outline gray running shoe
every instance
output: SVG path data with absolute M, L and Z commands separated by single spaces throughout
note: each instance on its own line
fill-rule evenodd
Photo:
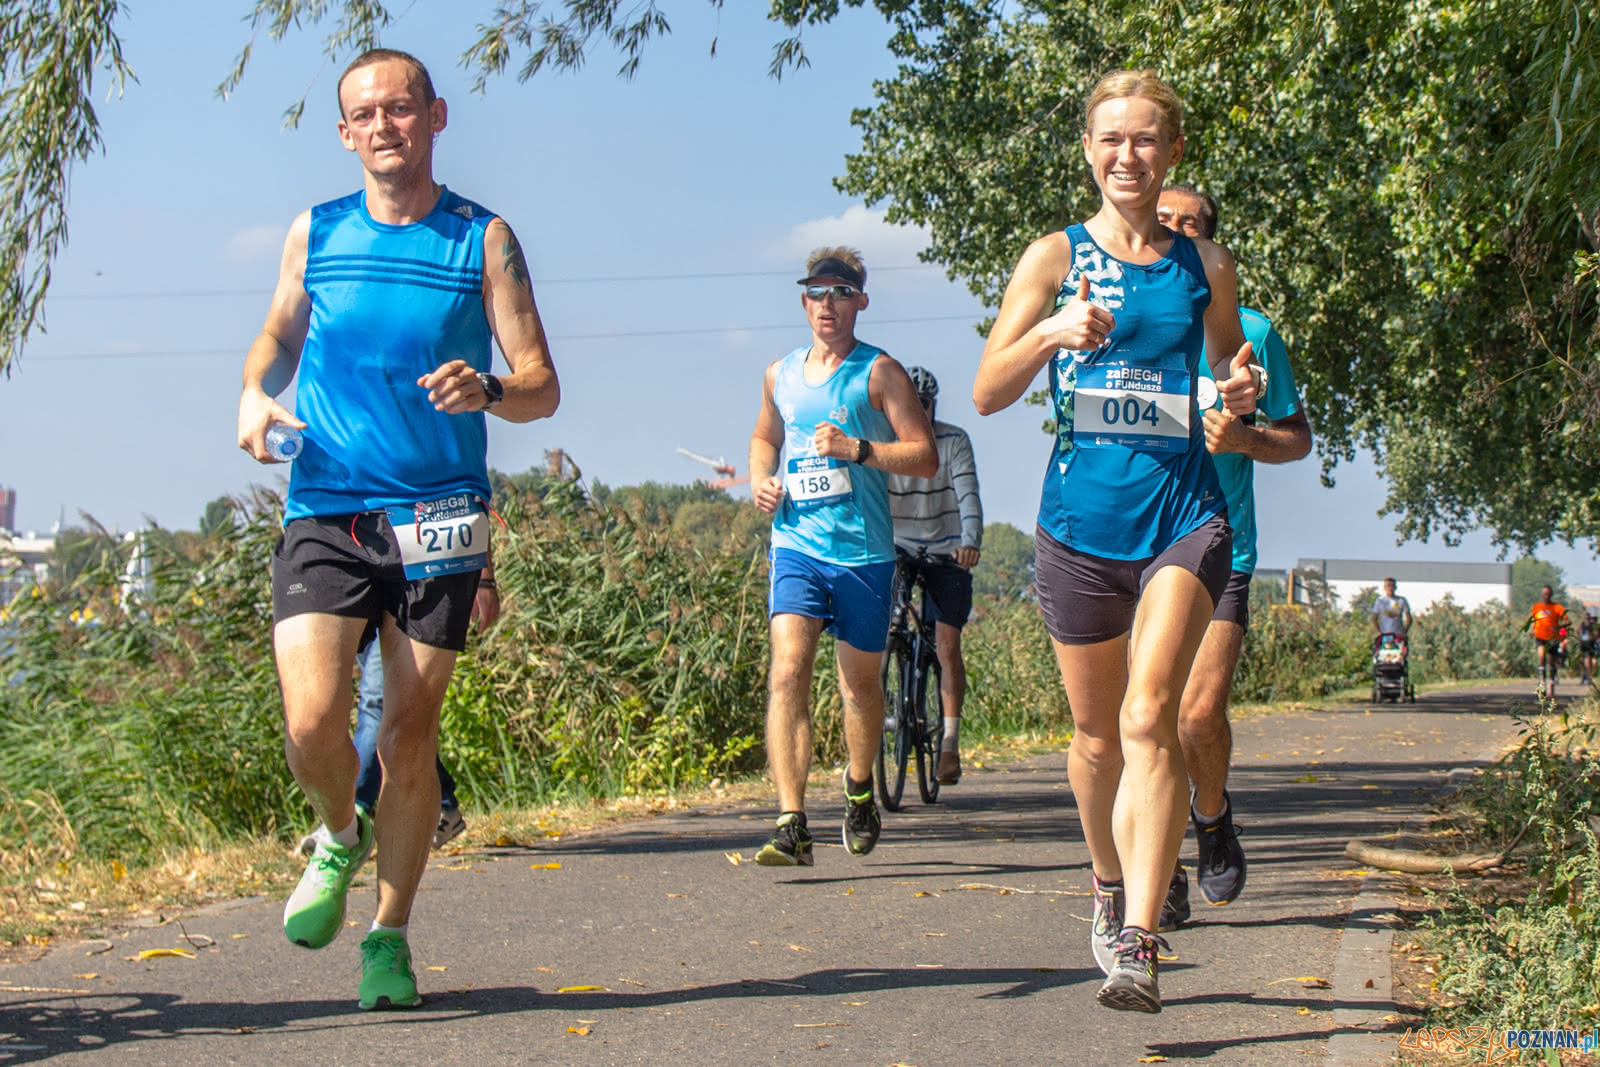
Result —
M 1169 885 L 1169 889 L 1161 910 L 1158 931 L 1162 933 L 1172 932 L 1178 929 L 1181 924 L 1188 921 L 1191 915 L 1187 872 L 1181 865 L 1173 875 Z
M 1231 797 L 1224 791 L 1224 811 L 1215 824 L 1208 825 L 1191 809 L 1191 820 L 1196 835 L 1199 852 L 1197 880 L 1206 900 L 1216 905 L 1229 904 L 1241 894 L 1246 878 L 1246 862 L 1232 818 Z
M 1124 888 L 1121 884 L 1104 889 L 1100 880 L 1092 875 L 1093 887 L 1093 921 L 1091 929 L 1091 946 L 1094 959 L 1103 973 L 1109 974 L 1114 961 L 1114 948 L 1121 930 L 1125 907 Z
M 1105 981 L 1096 996 L 1100 1003 L 1115 1010 L 1132 1011 L 1155 1014 L 1162 1010 L 1158 981 L 1159 950 L 1170 952 L 1170 946 L 1163 938 L 1136 927 L 1128 927 L 1122 931 L 1115 945 L 1115 960 Z

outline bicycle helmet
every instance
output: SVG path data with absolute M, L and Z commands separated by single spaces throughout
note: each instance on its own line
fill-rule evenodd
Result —
M 938 382 L 934 375 L 926 369 L 921 367 L 912 367 L 908 369 L 908 374 L 920 399 L 926 401 L 936 399 L 938 394 Z

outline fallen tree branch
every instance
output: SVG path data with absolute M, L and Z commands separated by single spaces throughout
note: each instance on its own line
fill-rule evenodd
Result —
M 1466 853 L 1451 855 L 1439 855 L 1416 850 L 1390 848 L 1353 838 L 1347 845 L 1345 852 L 1352 859 L 1367 866 L 1411 874 L 1456 874 L 1486 871 L 1503 866 L 1531 826 L 1531 819 L 1504 849 L 1496 853 Z

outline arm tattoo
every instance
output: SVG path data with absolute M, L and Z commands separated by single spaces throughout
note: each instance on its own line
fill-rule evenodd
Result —
M 530 276 L 524 253 L 513 231 L 507 225 L 505 229 L 505 240 L 502 247 L 503 259 L 503 268 L 512 281 L 531 293 L 532 289 Z

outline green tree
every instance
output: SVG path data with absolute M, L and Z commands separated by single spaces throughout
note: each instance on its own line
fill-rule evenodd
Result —
M 840 187 L 886 205 L 889 221 L 929 227 L 929 256 L 994 304 L 1025 242 L 1089 212 L 1095 206 L 1079 144 L 1082 102 L 1096 76 L 1113 66 L 1158 66 L 1188 105 L 1188 152 L 1177 177 L 1206 187 L 1222 202 L 1221 238 L 1240 256 L 1245 301 L 1268 312 L 1290 343 L 1327 472 L 1361 448 L 1373 450 L 1390 484 L 1387 506 L 1407 536 L 1455 538 L 1485 525 L 1503 542 L 1532 545 L 1553 536 L 1593 539 L 1600 530 L 1597 329 L 1596 219 L 1600 217 L 1600 58 L 1591 17 L 1570 0 L 1456 5 L 1439 0 L 1383 0 L 1355 5 L 1313 4 L 1296 12 L 1255 2 L 1194 9 L 1163 0 L 1096 5 L 1031 1 L 996 9 L 970 4 L 936 34 L 898 34 L 891 44 L 903 62 L 895 78 L 877 85 L 875 106 L 855 112 L 863 148 L 848 158 Z M 1528 32 L 1505 33 L 1508 18 Z
M 974 595 L 1016 599 L 1030 595 L 1034 574 L 1034 540 L 1010 523 L 999 522 L 985 524 L 982 554 L 973 572 Z
M 1512 615 L 1518 622 L 1526 618 L 1533 604 L 1539 600 L 1544 585 L 1551 585 L 1555 602 L 1566 603 L 1570 596 L 1563 583 L 1563 574 L 1560 567 L 1530 556 L 1525 556 L 1512 563 Z
M 206 506 L 199 521 L 199 532 L 206 537 L 230 534 L 235 528 L 237 520 L 236 504 L 231 497 L 221 496 L 209 502 Z

